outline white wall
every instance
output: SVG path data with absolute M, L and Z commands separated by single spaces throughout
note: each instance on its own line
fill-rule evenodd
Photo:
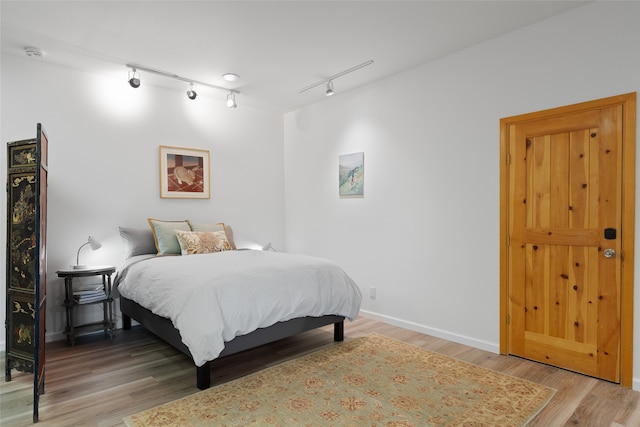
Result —
M 495 352 L 499 351 L 499 118 L 640 90 L 640 2 L 598 2 L 586 6 L 349 93 L 339 93 L 339 80 L 333 83 L 338 94 L 319 103 L 285 115 L 285 183 L 286 245 L 289 251 L 325 256 L 341 263 L 364 291 L 363 309 L 372 317 Z M 338 155 L 361 151 L 365 153 L 365 183 L 363 199 L 340 199 L 338 195 Z M 634 352 L 635 389 L 640 389 L 640 350 Z M 636 320 L 640 311 L 640 286 L 636 286 Z M 377 299 L 369 299 L 369 287 L 376 287 Z M 635 330 L 635 343 L 640 342 L 640 327 Z M 636 272 L 640 274 L 640 265 L 636 258 Z
M 239 108 L 229 110 L 223 101 L 202 94 L 194 101 L 189 101 L 183 92 L 144 85 L 135 91 L 126 82 L 126 70 L 113 78 L 84 73 L 27 58 L 3 55 L 1 66 L 1 97 L 0 139 L 3 143 L 36 137 L 36 123 L 42 123 L 49 137 L 48 240 L 48 294 L 47 325 L 48 339 L 59 339 L 64 328 L 63 281 L 54 273 L 75 263 L 76 250 L 91 235 L 103 243 L 103 248 L 95 252 L 86 247 L 81 254 L 83 263 L 119 265 L 122 259 L 122 246 L 118 231 L 118 225 L 145 228 L 147 216 L 165 219 L 192 219 L 204 222 L 225 222 L 232 225 L 238 245 L 272 242 L 276 248 L 284 245 L 283 128 L 281 115 L 242 106 L 242 98 L 238 96 Z M 210 150 L 212 197 L 207 200 L 159 199 L 159 144 Z M 82 307 L 86 319 L 100 315 L 100 306 Z M 1 223 L 6 224 L 6 194 L 3 190 L 0 201 Z M 6 176 L 6 147 L 0 150 L 0 176 Z M 5 295 L 2 291 L 0 298 L 0 317 L 5 319 Z M 6 232 L 3 227 L 0 254 L 5 260 Z M 6 276 L 4 260 L 0 266 L 2 278 Z

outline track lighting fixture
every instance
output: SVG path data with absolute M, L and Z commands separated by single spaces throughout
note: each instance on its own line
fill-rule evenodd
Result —
M 373 59 L 363 63 L 341 72 L 327 78 L 304 88 L 298 92 L 301 93 L 313 88 L 321 85 L 326 84 L 326 88 L 325 95 L 330 96 L 334 94 L 332 81 L 337 78 L 372 64 L 374 63 Z
M 331 80 L 327 82 L 325 95 L 328 96 L 332 96 L 334 93 L 333 88 L 333 84 Z
M 235 98 L 235 94 L 232 90 L 227 96 L 227 102 L 226 100 L 227 107 L 232 108 L 237 108 L 237 104 Z
M 227 96 L 227 105 L 231 108 L 236 108 L 237 104 L 235 98 L 235 94 L 241 93 L 236 90 L 232 90 L 207 83 L 184 77 L 174 74 L 145 67 L 143 66 L 131 64 L 126 64 L 126 67 L 130 69 L 129 74 L 129 83 L 134 89 L 140 86 L 139 70 L 165 77 L 189 83 L 189 90 L 186 92 L 189 99 L 193 100 L 198 96 L 194 88 L 195 83 L 202 86 L 225 91 L 230 93 Z
M 194 83 L 190 83 L 190 89 L 186 92 L 189 99 L 194 100 L 196 99 L 197 95 L 197 94 L 194 89 L 193 84 Z
M 132 88 L 137 88 L 140 86 L 141 82 L 140 83 L 139 73 L 137 73 L 137 69 L 132 67 L 132 71 L 129 72 L 129 77 L 128 81 Z

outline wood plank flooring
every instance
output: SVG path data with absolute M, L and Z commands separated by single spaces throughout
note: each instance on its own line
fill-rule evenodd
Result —
M 47 354 L 45 394 L 41 397 L 39 426 L 124 426 L 122 417 L 198 392 L 195 386 L 195 367 L 189 359 L 140 327 L 128 331 L 117 330 L 113 341 L 99 333 L 79 338 L 74 347 L 67 346 L 66 341 L 47 343 Z M 352 323 L 345 322 L 345 336 L 347 340 L 372 333 L 383 335 L 475 364 L 552 387 L 558 391 L 553 399 L 528 426 L 640 427 L 640 393 L 610 383 L 518 358 L 498 355 L 361 317 Z M 324 327 L 213 362 L 212 384 L 219 384 L 318 349 L 333 344 L 333 327 Z M 12 382 L 0 382 L 0 426 L 32 426 L 32 376 L 14 370 Z M 4 354 L 1 363 L 4 372 Z

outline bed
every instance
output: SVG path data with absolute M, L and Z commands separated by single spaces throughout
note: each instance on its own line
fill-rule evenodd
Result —
M 356 284 L 339 266 L 329 260 L 301 255 L 255 250 L 236 250 L 230 229 L 218 224 L 205 227 L 208 231 L 193 231 L 194 225 L 187 222 L 189 230 L 172 230 L 174 224 L 170 224 L 164 236 L 150 224 L 153 238 L 153 248 L 147 230 L 120 229 L 125 245 L 125 261 L 119 269 L 114 282 L 119 294 L 124 330 L 130 329 L 132 319 L 191 358 L 196 366 L 196 384 L 199 389 L 209 389 L 211 364 L 213 360 L 306 331 L 333 324 L 335 342 L 344 340 L 344 319 L 354 320 L 359 310 L 362 296 Z M 224 250 L 201 251 L 183 240 L 184 236 L 198 240 L 214 239 L 208 242 Z M 177 238 L 179 253 L 167 253 L 161 239 L 174 244 L 172 237 Z M 144 240 L 146 247 L 139 246 Z

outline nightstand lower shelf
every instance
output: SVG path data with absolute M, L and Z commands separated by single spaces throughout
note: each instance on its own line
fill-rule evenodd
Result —
M 115 325 L 113 321 L 113 311 L 112 307 L 113 301 L 111 298 L 99 302 L 84 304 L 72 303 L 70 304 L 66 302 L 62 305 L 66 307 L 68 312 L 67 317 L 68 321 L 64 333 L 66 334 L 69 345 L 75 345 L 75 339 L 78 330 L 85 330 L 98 331 L 102 329 L 106 335 L 112 338 Z M 79 307 L 87 306 L 96 304 L 103 304 L 106 311 L 103 315 L 104 320 L 76 325 L 74 317 L 74 308 Z

